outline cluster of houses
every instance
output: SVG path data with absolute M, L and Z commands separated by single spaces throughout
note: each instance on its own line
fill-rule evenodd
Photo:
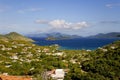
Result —
M 102 50 L 103 52 L 107 52 L 109 50 L 107 48 L 103 48 L 99 47 L 98 49 Z M 115 46 L 111 45 L 113 46 L 109 46 L 111 47 L 109 48 L 114 50 L 114 49 L 118 47 L 114 45 Z
M 38 56 L 42 53 L 46 54 L 46 55 L 61 56 L 65 53 L 64 52 L 56 51 L 56 49 L 52 50 L 54 49 L 51 50 L 50 48 L 45 48 L 45 47 L 41 49 L 40 47 L 34 48 L 35 45 L 34 44 L 32 45 L 27 45 L 23 43 L 12 42 L 9 46 L 7 45 L 6 45 L 8 42 L 6 44 L 1 44 L 0 42 L 0 50 L 3 51 L 7 51 L 7 54 L 12 56 L 8 57 L 13 61 L 11 62 L 16 62 L 18 59 L 21 63 L 22 65 L 22 62 L 30 62 L 34 60 L 36 61 L 40 61 L 40 59 L 36 58 L 32 59 L 33 55 L 34 56 L 32 52 L 29 50 L 34 50 L 34 51 L 39 54 L 34 55 L 37 56 Z M 52 78 L 53 79 L 59 80 L 63 80 L 65 75 L 65 70 L 61 69 L 54 69 L 56 70 L 49 71 L 47 72 L 47 76 Z M 0 75 L 0 80 L 32 80 L 32 78 L 28 77 L 12 76 L 8 75 L 8 73 L 2 73 L 4 74 Z M 14 50 L 18 49 L 21 48 L 21 52 L 12 52 L 12 50 Z M 6 68 L 8 68 L 12 66 L 13 65 L 7 64 L 9 65 L 5 65 Z M 19 54 L 23 54 L 27 57 L 25 58 L 23 57 Z M 30 70 L 34 70 L 34 67 L 30 69 Z M 31 59 L 28 58 L 32 57 L 31 58 Z M 2 60 L 1 63 L 3 62 Z M 6 61 L 5 63 L 7 63 Z
M 39 61 L 39 59 L 35 58 L 37 59 L 33 59 L 31 60 L 28 58 L 32 58 L 34 56 L 32 51 L 31 53 L 31 49 L 32 50 L 36 51 L 33 53 L 37 53 L 36 56 L 40 56 L 42 52 L 43 53 L 47 55 L 60 56 L 64 55 L 63 54 L 63 52 L 56 52 L 56 50 L 52 50 L 51 52 L 50 48 L 42 48 L 42 49 L 38 47 L 36 48 L 34 48 L 35 45 L 34 44 L 28 45 L 27 45 L 23 43 L 12 42 L 10 46 L 8 47 L 7 45 L 1 44 L 0 45 L 0 50 L 3 51 L 8 51 L 7 54 L 11 55 L 10 59 L 15 60 L 13 61 L 19 60 L 23 62 L 23 61 L 26 62 L 30 62 L 34 60 L 35 61 Z M 15 52 L 15 53 L 10 51 L 14 50 L 19 49 L 21 48 L 23 49 L 19 52 Z M 24 58 L 19 55 L 19 54 L 23 54 L 26 55 L 27 58 Z
M 7 50 L 6 51 L 12 50 L 12 48 L 6 48 L 5 45 L 1 44 L 0 43 L 1 50 L 3 51 Z

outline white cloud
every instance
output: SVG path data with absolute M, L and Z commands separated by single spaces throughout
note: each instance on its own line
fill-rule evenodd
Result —
M 111 8 L 116 7 L 120 7 L 120 3 L 115 3 L 113 4 L 106 4 L 106 7 Z
M 69 22 L 64 21 L 66 20 L 61 20 L 57 19 L 59 20 L 48 21 L 40 20 L 36 20 L 37 23 L 41 24 L 45 24 L 49 25 L 53 28 L 58 29 L 71 29 L 76 30 L 84 28 L 89 26 L 89 24 L 88 23 L 84 21 L 75 23 Z
M 43 9 L 41 8 L 30 8 L 26 9 L 22 9 L 17 11 L 19 13 L 23 13 L 30 12 L 34 12 L 41 11 Z
M 80 29 L 86 27 L 88 27 L 89 26 L 87 22 L 83 21 L 81 22 L 80 22 L 73 24 L 73 29 Z
M 64 22 L 66 21 L 64 20 L 52 20 L 54 21 L 50 21 L 49 24 L 50 25 L 54 27 L 55 28 L 69 28 L 71 23 Z

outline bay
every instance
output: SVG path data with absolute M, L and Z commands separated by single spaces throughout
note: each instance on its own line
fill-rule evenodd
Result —
M 60 49 L 71 49 L 69 50 L 73 49 L 73 50 L 88 49 L 93 50 L 99 48 L 97 47 L 101 47 L 111 43 L 119 39 L 98 39 L 94 38 L 96 39 L 92 38 L 81 38 L 73 39 L 59 40 L 46 40 L 43 38 L 31 38 L 36 41 L 34 43 L 41 46 L 47 46 L 57 44 L 60 46 Z

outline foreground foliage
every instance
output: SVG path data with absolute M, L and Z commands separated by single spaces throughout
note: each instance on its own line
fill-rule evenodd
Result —
M 72 66 L 73 69 L 71 69 L 71 72 L 69 72 L 66 78 L 66 80 L 119 80 L 120 78 L 120 41 L 117 41 L 109 45 L 102 47 L 104 48 L 99 48 L 89 55 L 91 56 L 90 60 L 83 61 L 81 64 L 82 67 L 80 68 L 83 70 L 82 73 L 79 67 L 78 69 L 79 65 L 78 67 L 76 66 L 77 67 Z
M 65 80 L 119 80 L 120 78 L 120 41 L 117 41 L 111 44 L 98 49 L 94 51 L 86 50 L 59 50 L 57 45 L 47 46 L 38 46 L 30 42 L 19 40 L 0 40 L 0 74 L 2 74 L 6 73 L 10 75 L 27 75 L 32 76 L 32 77 L 37 79 L 38 80 L 44 80 L 44 79 L 46 76 L 45 72 L 55 69 L 68 69 L 68 72 L 65 77 Z

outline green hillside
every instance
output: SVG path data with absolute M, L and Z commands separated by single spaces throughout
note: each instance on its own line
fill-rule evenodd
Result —
M 0 40 L 7 40 L 9 39 L 5 37 L 5 36 L 0 34 Z
M 66 78 L 66 80 L 120 80 L 120 41 L 117 41 L 113 43 L 108 45 L 101 48 L 99 48 L 90 54 L 90 56 L 89 60 L 83 61 L 81 64 L 81 68 L 78 67 L 80 66 L 76 67 L 71 68 L 74 70 L 71 70 L 71 73 L 70 71 Z
M 120 78 L 120 41 L 115 41 L 115 42 L 105 46 L 92 51 L 90 50 L 61 50 L 57 49 L 60 47 L 58 45 L 46 46 L 39 46 L 32 43 L 31 43 L 29 39 L 24 37 L 25 36 L 20 35 L 17 33 L 12 32 L 12 33 L 5 35 L 0 35 L 0 75 L 6 73 L 9 75 L 18 75 L 20 76 L 25 75 L 30 76 L 36 79 L 37 80 L 46 80 L 43 78 L 47 77 L 45 73 L 48 71 L 56 69 L 66 69 L 68 70 L 65 76 L 65 79 L 63 80 L 119 80 Z
M 43 80 L 45 79 L 40 79 L 44 77 L 44 73 L 47 71 L 49 71 L 55 69 L 71 69 L 71 65 L 79 65 L 81 60 L 81 62 L 88 59 L 88 57 L 86 57 L 89 53 L 88 51 L 84 50 L 58 50 L 58 46 L 57 45 L 47 46 L 38 46 L 30 42 L 15 40 L 10 40 L 4 41 L 6 40 L 0 40 L 0 74 L 8 73 L 6 74 L 10 75 L 29 76 L 31 76 L 37 80 Z
M 18 40 L 21 41 L 19 40 L 24 41 L 28 41 L 33 42 L 33 40 L 23 36 L 22 35 L 15 32 L 11 32 L 11 33 L 4 35 L 0 35 L 0 40 L 6 40 L 4 41 L 9 40 Z
M 18 40 L 29 41 L 33 41 L 33 40 L 25 37 L 15 32 L 12 32 L 3 36 L 7 37 L 6 38 L 13 40 Z

